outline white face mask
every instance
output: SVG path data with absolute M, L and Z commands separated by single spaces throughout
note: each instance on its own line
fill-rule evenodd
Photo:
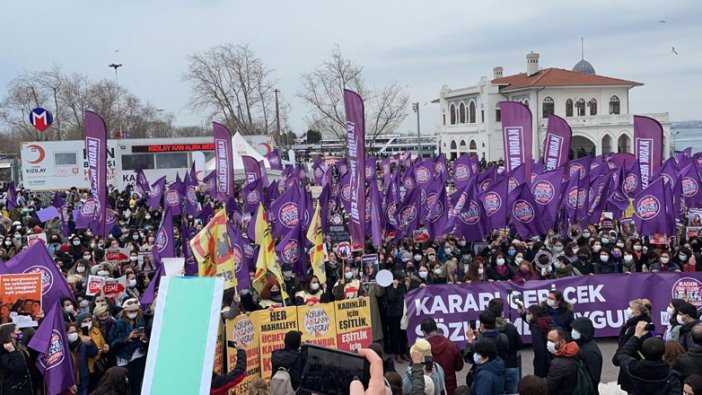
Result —
M 69 305 L 64 307 L 64 311 L 69 314 L 72 314 L 74 312 L 74 308 L 73 305 Z
M 581 338 L 581 334 L 576 330 L 574 328 L 571 332 L 571 336 L 573 340 L 579 340 Z
M 554 342 L 548 341 L 547 344 L 547 349 L 551 354 L 555 354 L 557 352 L 556 348 L 556 344 Z
M 633 260 L 633 256 L 631 255 L 624 255 L 624 261 L 627 262 L 631 262 Z
M 577 254 L 579 250 L 579 248 L 576 247 L 572 248 L 572 250 L 573 254 Z
M 625 311 L 624 314 L 627 319 L 631 317 L 632 317 L 633 311 L 629 306 Z
M 608 262 L 609 258 L 609 256 L 607 255 L 601 255 L 600 258 L 600 260 L 604 263 Z
M 108 276 L 109 272 L 104 270 L 101 270 L 97 272 L 98 277 L 99 276 L 103 276 L 102 277 Z
M 441 275 L 442 271 L 442 269 L 441 268 L 437 268 L 433 270 L 434 274 L 438 276 Z
M 345 274 L 345 278 L 348 280 L 352 279 L 353 277 L 353 273 L 351 272 L 346 272 Z
M 83 255 L 83 259 L 88 260 L 92 259 L 91 258 L 91 255 Z
M 434 262 L 436 258 L 435 255 L 430 255 L 429 254 L 428 259 L 430 262 Z
M 496 261 L 497 265 L 499 266 L 503 266 L 505 264 L 505 260 L 502 258 L 498 258 Z
M 317 291 L 319 288 L 319 283 L 311 283 L 310 285 L 310 289 L 314 291 Z
M 661 263 L 666 264 L 669 262 L 669 258 L 667 257 L 661 257 L 660 259 Z
M 601 239 L 602 243 L 607 244 L 608 244 L 610 240 L 608 239 L 610 238 L 603 238 Z
M 422 257 L 423 256 L 419 254 L 415 254 L 417 255 L 414 255 L 414 260 L 417 262 L 421 261 Z
M 599 252 L 601 249 L 601 245 L 597 244 L 595 245 L 593 245 L 593 251 L 595 252 Z
M 682 254 L 678 256 L 679 260 L 683 262 L 685 262 L 687 260 L 687 256 L 686 255 L 682 255 Z
M 428 272 L 426 271 L 419 271 L 419 277 L 423 279 L 426 279 L 428 276 Z
M 137 283 L 136 279 L 131 279 L 128 284 L 130 288 L 134 288 L 135 287 Z
M 466 241 L 464 240 L 459 240 L 458 243 L 459 246 L 464 247 L 466 245 Z
M 138 256 L 130 256 L 129 260 L 132 262 L 136 262 L 138 260 Z
M 452 252 L 452 248 L 445 248 L 445 253 L 447 254 L 451 254 Z
M 92 327 L 92 322 L 88 322 L 90 323 L 85 323 L 80 326 L 83 328 L 87 328 L 89 331 Z
M 133 320 L 134 319 L 137 317 L 137 312 L 130 312 L 126 313 L 126 315 L 128 318 Z
M 557 302 L 555 300 L 547 299 L 547 305 L 552 308 L 554 308 L 556 306 Z
M 523 257 L 519 256 L 518 255 L 515 259 L 515 263 L 518 265 L 524 260 Z
M 640 251 L 642 249 L 641 245 L 634 245 L 633 249 L 636 251 Z
M 485 274 L 484 273 L 484 269 L 483 268 L 479 268 L 478 270 L 478 274 L 481 275 Z
M 670 306 L 668 306 L 666 311 L 667 311 L 668 316 L 670 317 L 674 314 L 675 310 L 674 307 Z
M 681 325 L 685 325 L 685 322 L 683 318 L 683 316 L 684 315 L 678 314 L 676 318 L 677 322 Z
M 86 269 L 85 268 L 85 267 L 80 266 L 82 267 L 77 267 L 76 270 L 77 273 L 84 273 Z
M 89 301 L 87 300 L 82 300 L 79 304 L 82 309 L 84 308 L 88 308 L 89 306 Z
M 526 314 L 525 319 L 526 317 L 526 322 L 528 323 L 532 321 L 533 317 L 533 315 L 531 314 Z
M 620 242 L 621 243 L 616 243 L 616 246 L 620 248 L 624 248 L 625 244 Z
M 78 339 L 78 333 L 74 333 L 67 334 L 68 339 L 70 343 L 76 342 Z

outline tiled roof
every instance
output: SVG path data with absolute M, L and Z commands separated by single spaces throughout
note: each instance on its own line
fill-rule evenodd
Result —
M 644 84 L 638 82 L 585 73 L 572 71 L 556 68 L 547 68 L 538 71 L 535 75 L 529 76 L 524 73 L 508 76 L 492 80 L 493 84 L 503 85 L 502 90 L 509 90 L 532 87 L 557 86 L 599 86 L 606 85 L 629 86 L 639 86 Z

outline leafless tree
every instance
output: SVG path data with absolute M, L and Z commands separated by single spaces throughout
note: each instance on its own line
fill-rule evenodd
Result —
M 192 84 L 192 93 L 190 103 L 195 110 L 209 111 L 210 118 L 216 120 L 222 117 L 232 132 L 238 131 L 245 135 L 272 133 L 275 129 L 275 112 L 274 81 L 272 77 L 272 70 L 266 67 L 263 62 L 248 45 L 238 45 L 227 43 L 190 56 L 188 70 L 183 78 Z M 281 118 L 284 115 L 281 106 Z
M 408 97 L 398 82 L 392 82 L 379 89 L 368 87 L 363 77 L 363 67 L 354 63 L 342 55 L 340 48 L 336 46 L 332 51 L 331 58 L 324 62 L 314 71 L 302 74 L 303 91 L 299 96 L 311 107 L 312 115 L 307 119 L 310 125 L 326 134 L 330 133 L 340 140 L 345 139 L 345 113 L 343 97 L 343 89 L 350 89 L 356 92 L 364 99 L 366 126 L 366 136 L 369 146 L 373 146 L 375 138 L 381 135 L 391 133 L 397 129 L 407 115 Z

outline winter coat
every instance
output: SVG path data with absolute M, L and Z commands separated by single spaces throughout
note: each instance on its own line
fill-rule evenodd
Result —
M 679 332 L 679 336 L 678 340 L 685 350 L 689 349 L 690 345 L 694 344 L 693 339 L 692 341 L 691 331 L 694 326 L 701 322 L 698 320 L 693 322 L 682 325 Z
M 541 317 L 537 317 L 529 326 L 532 337 L 532 345 L 534 354 L 533 365 L 533 370 L 535 375 L 542 378 L 546 378 L 548 376 L 550 356 L 546 346 L 548 332 L 553 326 L 553 322 L 551 316 L 545 316 Z
M 292 388 L 296 389 L 299 387 L 302 373 L 301 368 L 301 354 L 299 351 L 286 348 L 272 351 L 271 357 L 272 371 L 274 375 L 281 367 L 286 369 L 290 375 Z
M 505 390 L 504 386 L 505 382 L 505 365 L 501 358 L 497 357 L 496 359 L 487 362 L 480 365 L 475 365 L 474 379 L 471 388 L 474 395 L 498 395 L 503 394 Z
M 230 389 L 240 382 L 246 377 L 247 365 L 246 351 L 243 349 L 238 349 L 236 357 L 236 366 L 230 371 L 223 375 L 218 375 L 213 372 L 210 395 L 224 395 L 228 394 Z
M 404 310 L 404 300 L 406 292 L 407 292 L 404 283 L 400 283 L 396 289 L 391 285 L 385 288 L 385 292 L 387 303 L 386 317 L 393 317 L 398 318 L 403 316 Z
M 364 286 L 367 287 L 366 293 L 369 299 L 370 303 L 371 320 L 372 338 L 373 342 L 383 341 L 383 332 L 380 309 L 380 305 L 385 291 L 383 287 L 375 283 L 370 283 Z
M 681 381 L 678 373 L 671 369 L 665 361 L 661 360 L 657 361 L 641 360 L 636 355 L 643 339 L 633 336 L 625 343 L 615 355 L 614 359 L 621 368 L 621 372 L 626 379 L 627 387 L 621 389 L 637 395 L 659 395 L 680 394 L 682 391 Z
M 575 342 L 565 343 L 562 349 L 557 352 L 552 360 L 547 377 L 549 395 L 570 395 L 573 391 L 577 384 L 577 371 L 578 367 L 577 356 L 579 352 L 579 348 Z
M 672 368 L 680 373 L 681 377 L 681 380 L 685 380 L 689 376 L 693 374 L 700 374 L 702 371 L 702 345 L 693 345 L 688 352 L 679 358 L 673 363 Z
M 98 355 L 98 349 L 93 341 L 88 344 L 83 343 L 79 338 L 77 341 L 70 345 L 71 356 L 73 360 L 74 371 L 77 365 L 78 369 L 77 376 L 79 381 L 75 384 L 78 386 L 78 393 L 87 393 L 89 386 L 89 380 L 90 374 L 88 366 L 88 359 L 93 358 Z
M 630 339 L 634 337 L 635 327 L 639 321 L 651 322 L 651 318 L 646 315 L 641 315 L 639 316 L 630 318 L 620 330 L 619 341 L 619 347 L 612 360 L 613 366 L 620 366 L 618 356 L 620 350 Z M 625 375 L 624 370 L 620 369 L 617 382 L 623 390 L 628 391 L 632 388 L 627 375 Z M 632 354 L 636 359 L 640 359 L 639 353 Z M 643 339 L 650 337 L 652 335 L 646 334 Z
M 411 390 L 410 395 L 424 395 L 425 393 L 424 388 L 425 390 L 425 385 L 423 369 L 421 364 L 414 364 L 414 369 L 412 369 L 411 378 Z
M 110 331 L 107 336 L 107 340 L 110 345 L 110 349 L 114 351 L 117 358 L 121 358 L 127 360 L 131 360 L 132 357 L 137 350 L 141 349 L 145 352 L 145 345 L 138 337 L 130 340 L 127 338 L 134 329 L 145 328 L 145 319 L 138 317 L 134 325 L 123 319 L 116 320 L 110 329 Z
M 95 373 L 96 361 L 107 355 L 101 354 L 103 348 L 106 342 L 100 331 L 98 327 L 92 326 L 89 331 L 89 335 L 95 344 L 98 350 L 98 355 L 88 358 L 88 368 L 90 373 Z
M 487 274 L 488 278 L 497 281 L 504 281 L 511 280 L 513 276 L 511 269 L 506 265 L 500 267 L 496 265 L 490 265 L 487 269 Z
M 574 320 L 574 315 L 573 311 L 569 307 L 569 311 L 567 313 L 567 318 L 564 320 L 560 311 L 556 309 L 550 308 L 552 307 L 546 305 L 546 312 L 552 319 L 554 325 L 563 328 L 566 333 L 570 333 L 571 329 L 571 324 Z
M 457 387 L 456 373 L 462 370 L 464 366 L 464 362 L 460 351 L 456 345 L 442 335 L 432 335 L 426 339 L 431 345 L 431 349 L 433 360 L 443 368 L 445 375 L 445 380 L 447 392 L 448 395 L 452 395 Z
M 434 363 L 432 372 L 431 374 L 431 378 L 434 384 L 434 395 L 441 395 L 443 390 L 445 392 L 445 377 L 444 372 L 442 367 L 436 363 Z M 419 367 L 423 373 L 424 369 L 424 365 L 416 364 L 408 367 L 403 378 L 403 388 L 402 386 L 403 393 L 411 393 L 413 386 L 413 379 L 415 367 Z
M 519 364 L 517 354 L 522 347 L 521 337 L 516 327 L 505 319 L 500 317 L 501 318 L 497 318 L 496 327 L 498 332 L 503 333 L 506 335 L 509 341 L 509 351 L 503 361 L 506 368 L 518 368 Z
M 573 324 L 573 330 L 577 330 L 580 334 L 580 338 L 576 342 L 580 348 L 579 357 L 585 364 L 592 380 L 595 391 L 595 394 L 598 394 L 598 388 L 601 378 L 603 359 L 600 349 L 594 339 L 594 329 L 592 325 L 584 326 L 577 319 Z
M 19 350 L 17 345 L 15 351 L 11 352 L 7 352 L 4 347 L 0 347 L 0 381 L 3 385 L 0 388 L 0 393 L 11 395 L 33 395 L 32 384 L 28 368 L 28 355 Z

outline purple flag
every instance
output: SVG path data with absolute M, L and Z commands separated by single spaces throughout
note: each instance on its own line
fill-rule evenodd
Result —
M 289 265 L 294 273 L 303 281 L 306 279 L 306 272 L 305 261 L 306 255 L 304 247 L 303 237 L 300 224 L 291 231 L 285 235 L 275 247 L 275 251 L 280 261 L 281 265 Z
M 702 204 L 702 194 L 700 190 L 702 183 L 698 168 L 695 163 L 691 163 L 681 170 L 680 177 L 678 181 L 681 185 L 681 191 L 686 203 L 687 207 L 700 207 Z
M 510 193 L 520 185 L 526 183 L 527 183 L 526 174 L 526 164 L 524 164 L 519 166 L 507 175 L 508 181 L 508 193 Z M 482 188 L 481 187 L 482 191 L 487 190 Z M 528 183 L 532 183 L 530 179 Z
M 90 189 L 91 195 L 95 197 L 95 202 L 97 205 L 94 210 L 94 217 L 95 225 L 92 230 L 99 236 L 106 237 L 109 230 L 106 226 L 107 194 L 107 176 L 106 172 L 107 162 L 107 135 L 105 123 L 99 115 L 91 111 L 85 111 L 85 153 L 88 165 L 88 177 L 90 184 Z
M 532 156 L 532 114 L 527 106 L 518 102 L 504 101 L 499 103 L 501 114 L 501 120 L 503 132 L 503 143 L 505 156 L 504 161 L 506 171 L 511 172 L 519 166 L 523 164 L 527 165 L 526 174 L 529 180 L 531 176 Z
M 434 165 L 434 176 L 438 178 L 442 183 L 446 183 L 449 179 L 445 154 L 441 153 L 435 158 Z
M 216 174 L 216 186 L 217 198 L 224 203 L 228 197 L 234 197 L 234 180 L 233 157 L 232 137 L 230 132 L 227 127 L 219 123 L 213 122 L 213 130 L 215 150 L 216 166 L 215 172 Z
M 182 219 L 180 227 L 182 251 L 182 256 L 185 260 L 184 271 L 186 276 L 197 276 L 198 272 L 198 266 L 196 258 L 195 258 L 190 245 L 190 240 L 195 236 L 196 232 L 195 228 L 191 228 L 187 226 L 187 221 L 183 220 Z
M 675 185 L 677 181 L 679 172 L 677 164 L 674 158 L 672 157 L 665 161 L 665 162 L 659 173 L 655 174 L 653 178 L 655 180 L 658 176 L 663 177 L 665 181 L 671 185 Z
M 563 203 L 565 206 L 565 211 L 570 223 L 577 223 L 582 220 L 583 220 L 587 212 L 588 194 L 589 182 L 587 177 L 582 177 L 582 169 L 577 169 L 576 173 L 571 175 L 564 193 Z
M 151 185 L 150 191 L 147 192 L 148 196 L 148 205 L 151 210 L 156 210 L 160 208 L 161 204 L 161 199 L 165 188 L 166 180 L 166 176 L 163 176 Z
M 183 182 L 180 179 L 179 174 L 177 174 L 176 181 L 170 185 L 165 193 L 164 198 L 164 209 L 171 208 L 172 214 L 176 216 L 181 215 L 182 198 L 183 196 L 185 187 Z
M 454 162 L 454 169 L 453 176 L 455 185 L 457 190 L 462 190 L 468 185 L 473 174 L 470 161 L 470 157 L 468 154 L 464 154 L 457 158 Z
M 185 179 L 185 186 L 184 190 L 185 194 L 185 211 L 186 215 L 196 216 L 199 210 L 199 203 L 197 193 L 198 184 L 197 179 L 195 167 L 195 163 L 193 162 L 190 173 L 186 174 Z
M 448 233 L 451 229 L 448 229 L 449 221 L 448 213 L 449 211 L 446 188 L 444 186 L 444 182 L 439 179 L 437 179 L 438 188 L 432 188 L 427 194 L 426 202 L 427 210 L 426 209 L 427 214 L 425 219 L 425 223 L 430 236 L 434 240 L 439 240 Z
M 142 169 L 135 170 L 136 176 L 135 188 L 138 193 L 142 195 L 142 197 L 146 197 L 146 195 L 150 190 L 149 184 L 147 179 Z M 194 161 L 193 164 L 194 166 Z
M 305 208 L 303 200 L 303 196 L 299 186 L 296 184 L 291 187 L 275 201 L 271 204 L 271 208 L 268 213 L 269 217 L 272 219 L 272 234 L 273 238 L 281 237 L 293 231 L 301 221 L 304 214 L 305 216 Z
M 457 236 L 461 236 L 470 242 L 483 240 L 487 233 L 488 223 L 484 208 L 477 197 L 476 189 L 474 185 L 468 185 L 459 195 L 458 200 L 454 205 L 449 216 L 452 217 L 454 226 L 452 233 Z
M 565 171 L 565 168 L 560 166 L 555 169 L 537 176 L 531 186 L 531 191 L 538 208 L 544 224 L 549 228 L 555 227 L 556 219 L 561 199 L 562 191 L 562 182 Z
M 383 182 L 386 187 L 391 181 L 393 176 L 391 169 L 392 160 L 391 158 L 387 158 L 382 161 L 381 162 L 381 167 L 383 174 Z
M 51 306 L 55 302 L 60 302 L 60 298 L 69 298 L 74 300 L 74 296 L 63 275 L 59 270 L 43 243 L 36 243 L 25 250 L 21 252 L 8 261 L 0 264 L 0 274 L 9 274 L 40 273 L 42 276 L 42 300 L 47 306 Z
M 369 181 L 370 187 L 368 199 L 369 207 L 365 208 L 371 218 L 367 218 L 367 223 L 370 229 L 367 229 L 367 233 L 371 233 L 373 246 L 380 247 L 382 243 L 382 229 L 384 228 L 380 197 L 380 193 L 378 187 L 377 180 L 374 178 Z
M 344 99 L 346 114 L 346 125 L 350 181 L 350 196 L 349 229 L 352 243 L 361 246 L 365 246 L 365 225 L 364 221 L 365 205 L 365 129 L 364 106 L 362 98 L 355 92 L 348 90 L 344 90 Z
M 214 215 L 213 209 L 212 208 L 211 203 L 207 203 L 203 208 L 196 218 L 201 220 L 204 224 L 208 223 L 212 218 Z M 228 211 L 228 215 L 230 215 L 229 213 Z
M 602 174 L 596 179 L 591 182 L 589 190 L 587 216 L 587 223 L 595 224 L 600 222 L 601 214 L 604 209 L 607 202 L 607 197 L 611 188 L 613 187 L 613 177 L 614 171 L 609 170 L 608 166 L 601 166 L 608 170 Z
M 269 182 L 267 172 L 264 161 L 262 160 L 258 162 L 259 166 L 261 179 L 262 181 L 262 186 L 266 188 L 269 184 Z
M 391 183 L 386 186 L 384 201 L 386 202 L 386 206 L 384 210 L 386 229 L 387 233 L 394 232 L 398 229 L 397 210 L 400 202 L 399 193 L 399 188 L 395 179 Z
M 240 194 L 244 202 L 243 209 L 244 212 L 251 212 L 255 211 L 258 206 L 262 201 L 262 182 L 260 179 L 249 183 L 242 188 Z
M 58 209 L 62 208 L 65 204 L 65 202 L 62 196 L 62 193 L 57 191 L 56 193 L 55 191 L 52 201 L 52 206 Z
M 244 289 L 250 287 L 251 283 L 249 272 L 249 268 L 247 264 L 245 254 L 247 242 L 242 236 L 242 232 L 228 221 L 227 226 L 227 230 L 230 240 L 232 248 L 232 259 L 234 260 L 235 270 L 235 275 L 237 279 L 237 289 Z
M 407 235 L 411 235 L 413 231 L 419 229 L 420 215 L 421 195 L 425 192 L 417 187 L 411 191 L 407 193 L 402 202 L 397 209 L 397 225 L 398 233 L 396 238 L 401 238 Z
M 216 198 L 216 171 L 213 171 L 203 178 L 203 184 L 205 185 L 204 192 L 207 195 L 213 198 Z
M 547 229 L 543 222 L 541 217 L 538 212 L 537 206 L 533 196 L 527 184 L 523 184 L 514 191 L 516 198 L 510 208 L 510 215 L 512 223 L 520 237 L 524 240 L 533 236 L 540 236 L 547 233 Z
M 280 158 L 280 154 L 278 153 L 277 149 L 274 149 L 266 155 L 266 159 L 268 160 L 270 167 L 273 170 L 283 170 L 282 163 Z
M 241 156 L 242 159 L 245 177 L 246 180 L 245 183 L 246 184 L 253 182 L 261 178 L 261 173 L 258 161 L 254 158 L 246 155 Z
M 168 258 L 175 257 L 175 242 L 173 230 L 173 215 L 174 215 L 172 207 L 167 206 L 164 213 L 159 227 L 156 234 L 154 245 L 152 252 L 155 263 L 160 266 L 161 258 Z
M 631 166 L 626 166 L 622 167 L 621 173 L 624 177 L 620 176 L 620 181 L 618 187 L 621 187 L 621 191 L 625 196 L 633 198 L 643 189 L 641 182 L 641 169 L 638 163 L 635 159 L 631 164 Z M 628 207 L 628 201 L 627 204 Z
M 566 120 L 551 113 L 548 117 L 548 122 L 547 131 L 544 143 L 543 156 L 543 160 L 546 171 L 553 170 L 566 164 L 568 160 L 572 135 L 572 131 Z
M 508 196 L 508 188 L 509 180 L 505 178 L 501 181 L 490 186 L 488 190 L 481 194 L 479 198 L 482 204 L 487 220 L 487 230 L 490 231 L 507 228 L 507 215 L 509 203 Z
M 370 157 L 365 159 L 365 179 L 368 181 L 376 178 L 377 177 L 376 172 L 376 160 L 374 157 Z
M 424 189 L 428 188 L 432 183 L 434 179 L 434 164 L 432 159 L 428 159 L 418 163 L 414 168 L 414 176 L 417 186 Z
M 7 189 L 6 200 L 6 207 L 9 212 L 17 207 L 16 199 L 17 200 L 15 185 L 13 181 L 11 181 L 8 185 Z
M 664 179 L 659 177 L 643 190 L 639 194 L 633 202 L 634 212 L 633 220 L 641 236 L 652 236 L 656 233 L 674 235 L 675 228 L 670 226 L 671 223 L 667 217 L 676 218 L 673 208 L 672 196 L 665 192 L 671 188 L 665 186 Z
M 73 366 L 73 359 L 65 329 L 65 324 L 63 318 L 63 310 L 58 300 L 46 305 L 51 307 L 32 338 L 28 344 L 29 348 L 38 352 L 36 367 L 41 374 L 48 394 L 53 395 L 59 394 L 75 385 Z
M 322 157 L 318 157 L 313 163 L 312 170 L 315 185 L 322 185 L 322 181 L 324 177 L 326 169 L 326 165 Z
M 161 277 L 165 275 L 165 270 L 163 265 L 158 265 L 155 272 L 153 277 L 148 287 L 144 293 L 141 298 L 140 303 L 142 310 L 146 310 L 150 304 L 154 302 L 158 288 L 160 284 Z M 197 264 L 196 269 L 195 273 L 197 273 Z M 187 271 L 187 265 L 186 268 Z
M 345 159 L 341 159 L 335 163 L 339 176 L 345 175 L 348 171 L 348 167 L 347 160 Z
M 637 160 L 639 161 L 641 170 L 641 180 L 643 188 L 647 187 L 653 176 L 660 168 L 663 156 L 663 129 L 660 123 L 652 118 L 634 115 L 634 152 Z

